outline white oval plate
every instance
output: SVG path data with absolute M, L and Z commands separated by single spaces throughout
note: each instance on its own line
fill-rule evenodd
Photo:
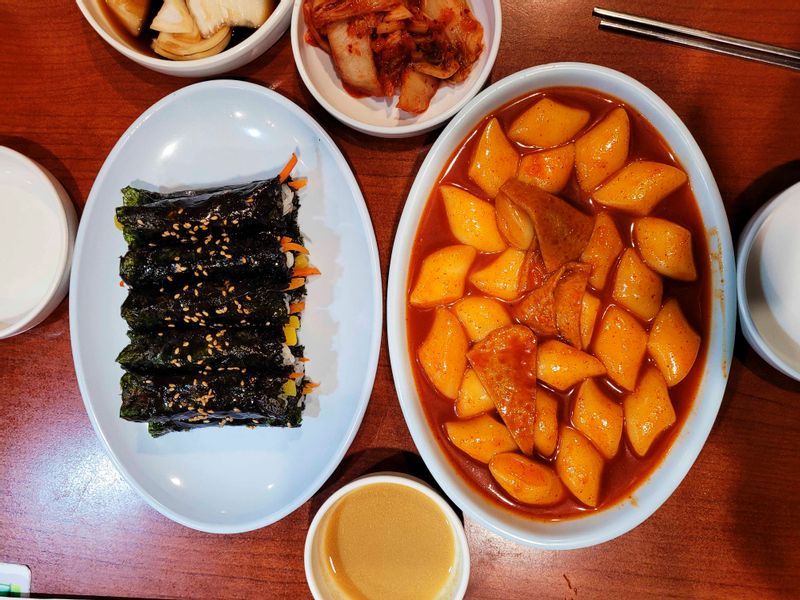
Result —
M 736 321 L 735 265 L 729 226 L 717 185 L 702 152 L 686 127 L 665 102 L 641 83 L 617 71 L 585 63 L 553 63 L 527 69 L 504 78 L 483 91 L 454 118 L 435 142 L 418 172 L 403 211 L 392 250 L 387 293 L 387 325 L 389 350 L 394 380 L 404 417 L 420 454 L 441 488 L 465 513 L 493 531 L 520 543 L 551 549 L 571 549 L 594 545 L 614 538 L 636 527 L 660 507 L 678 486 L 694 463 L 710 432 L 722 400 L 731 363 Z M 659 131 L 687 172 L 705 227 L 711 262 L 711 280 L 710 335 L 704 372 L 693 406 L 667 454 L 650 475 L 622 502 L 583 517 L 554 522 L 527 519 L 490 502 L 457 473 L 439 446 L 439 441 L 431 430 L 417 394 L 409 353 L 406 326 L 406 297 L 410 255 L 419 222 L 431 191 L 452 154 L 483 117 L 514 99 L 543 88 L 562 86 L 586 87 L 620 99 L 637 110 Z
M 211 81 L 189 86 L 162 99 L 142 114 L 118 141 L 100 170 L 85 207 L 76 243 L 70 292 L 70 321 L 73 353 L 79 385 L 90 420 L 117 468 L 148 503 L 166 516 L 186 526 L 213 533 L 242 532 L 269 525 L 298 508 L 318 490 L 339 463 L 354 438 L 366 408 L 376 372 L 382 324 L 381 281 L 376 241 L 363 197 L 349 167 L 331 139 L 316 122 L 292 102 L 271 90 L 239 81 Z M 300 338 L 311 361 L 306 372 L 322 386 L 308 398 L 302 426 L 294 429 L 213 428 L 150 438 L 146 425 L 119 419 L 121 369 L 113 360 L 126 343 L 126 325 L 119 312 L 127 291 L 119 286 L 118 261 L 127 248 L 114 223 L 114 208 L 121 203 L 120 188 L 130 184 L 165 190 L 248 181 L 276 175 L 294 151 L 300 159 L 292 174 L 308 177 L 308 185 L 301 193 L 300 225 L 313 261 L 323 273 L 310 284 Z
M 466 80 L 458 84 L 442 85 L 434 96 L 427 110 L 419 116 L 404 112 L 396 107 L 398 98 L 356 98 L 345 91 L 330 56 L 320 48 L 306 43 L 304 38 L 307 30 L 302 9 L 302 0 L 296 0 L 292 15 L 291 28 L 292 48 L 298 70 L 306 86 L 317 101 L 333 116 L 349 127 L 370 135 L 389 138 L 400 138 L 423 134 L 436 128 L 452 117 L 471 99 L 478 93 L 486 81 L 495 62 L 500 43 L 502 27 L 502 10 L 500 0 L 470 0 L 470 5 L 475 16 L 484 28 L 484 49 Z

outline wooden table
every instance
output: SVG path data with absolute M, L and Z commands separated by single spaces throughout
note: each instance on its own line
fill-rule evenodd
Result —
M 302 557 L 306 529 L 320 503 L 339 486 L 378 465 L 418 473 L 424 469 L 407 430 L 396 399 L 385 344 L 371 401 L 360 431 L 343 464 L 313 499 L 272 527 L 241 535 L 213 536 L 178 526 L 147 506 L 115 471 L 90 426 L 78 391 L 69 344 L 68 309 L 65 301 L 43 325 L 0 345 L 0 560 L 30 565 L 34 592 L 87 595 L 174 597 L 307 597 Z M 473 561 L 469 598 L 785 597 L 797 594 L 797 575 L 800 571 L 800 385 L 770 368 L 739 338 L 723 407 L 703 452 L 681 486 L 656 514 L 629 534 L 597 547 L 578 551 L 548 552 L 517 546 L 465 520 Z M 587 61 L 618 69 L 642 81 L 670 104 L 693 133 L 715 173 L 736 239 L 745 222 L 766 199 L 800 179 L 800 74 L 780 68 L 599 32 L 588 0 L 543 1 L 506 0 L 502 42 L 491 82 L 531 65 L 557 61 Z M 80 209 L 107 154 L 131 122 L 156 100 L 192 82 L 157 74 L 131 63 L 103 42 L 84 20 L 73 3 L 5 0 L 0 7 L 0 142 L 39 161 L 61 181 Z M 268 53 L 230 76 L 270 86 L 307 109 L 334 137 L 355 171 L 374 221 L 383 273 L 387 274 L 394 232 L 412 179 L 437 133 L 396 142 L 373 139 L 350 130 L 327 115 L 299 81 L 286 34 Z M 800 5 L 794 0 L 774 0 L 765 5 L 742 0 L 638 2 L 609 1 L 608 7 L 791 47 L 800 42 Z

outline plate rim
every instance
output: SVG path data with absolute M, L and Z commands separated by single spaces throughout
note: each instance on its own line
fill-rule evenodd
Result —
M 378 248 L 373 225 L 363 194 L 351 168 L 341 151 L 330 136 L 314 118 L 290 99 L 269 88 L 253 83 L 227 79 L 219 79 L 190 84 L 166 95 L 143 111 L 119 138 L 105 159 L 93 183 L 82 212 L 82 216 L 88 215 L 98 201 L 99 189 L 118 155 L 141 126 L 162 109 L 185 97 L 211 90 L 223 89 L 260 94 L 269 102 L 277 103 L 291 112 L 311 129 L 321 144 L 325 145 L 341 168 L 341 172 L 353 195 L 356 209 L 362 221 L 369 251 L 368 258 L 372 278 L 375 282 L 372 300 L 375 311 L 372 324 L 373 340 L 368 350 L 368 364 L 354 420 L 331 460 L 306 489 L 291 502 L 263 517 L 237 525 L 225 525 L 206 522 L 186 517 L 168 507 L 146 491 L 128 471 L 113 451 L 105 434 L 98 422 L 90 396 L 85 376 L 85 370 L 79 349 L 81 338 L 77 320 L 78 282 L 81 271 L 80 262 L 87 233 L 84 217 L 79 224 L 72 260 L 72 273 L 69 289 L 69 315 L 70 343 L 75 372 L 84 408 L 106 455 L 125 480 L 147 504 L 169 519 L 184 526 L 208 533 L 228 534 L 249 532 L 276 523 L 307 502 L 323 485 L 339 465 L 350 447 L 362 423 L 374 386 L 383 334 L 383 289 Z

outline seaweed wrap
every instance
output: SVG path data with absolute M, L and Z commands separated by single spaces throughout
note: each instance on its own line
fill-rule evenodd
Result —
M 297 222 L 297 211 L 300 203 L 297 195 L 287 182 L 282 183 L 276 178 L 256 181 L 244 185 L 194 191 L 188 190 L 164 194 L 128 187 L 122 190 L 124 205 L 116 209 L 116 217 L 123 230 L 124 237 L 132 247 L 151 243 L 182 243 L 191 244 L 205 239 L 210 234 L 223 233 L 229 236 L 251 231 L 267 231 L 280 236 L 286 235 L 294 239 L 300 238 Z
M 279 237 L 263 232 L 234 242 L 226 235 L 221 245 L 199 243 L 174 247 L 146 247 L 130 249 L 120 260 L 120 275 L 123 281 L 130 286 L 153 286 L 228 277 L 256 276 L 272 282 L 272 289 L 285 289 L 291 284 L 294 254 L 283 250 Z
M 250 280 L 230 280 L 202 282 L 192 285 L 187 284 L 180 288 L 155 290 L 151 289 L 132 289 L 121 307 L 121 314 L 132 330 L 146 330 L 160 328 L 248 326 L 265 327 L 280 327 L 288 323 L 294 306 L 302 300 L 306 289 L 302 286 L 290 291 L 274 291 L 269 281 L 258 278 Z
M 298 159 L 294 155 L 277 177 L 238 185 L 163 193 L 128 187 L 122 190 L 123 206 L 117 208 L 116 219 L 129 248 L 120 261 L 120 275 L 129 292 L 120 310 L 128 326 L 129 342 L 116 359 L 125 371 L 121 379 L 121 419 L 146 423 L 151 436 L 212 426 L 300 426 L 306 394 L 318 385 L 306 379 L 304 350 L 298 334 L 305 302 L 307 278 L 320 273 L 311 263 L 298 226 L 299 196 L 294 192 L 306 183 L 288 178 Z
M 122 396 L 121 417 L 126 420 L 166 425 L 163 432 L 193 428 L 202 425 L 219 425 L 238 424 L 243 425 L 296 426 L 300 425 L 304 399 L 301 387 L 303 380 L 254 374 L 227 373 L 192 376 L 160 377 L 128 373 L 121 378 Z
M 155 332 L 129 333 L 130 343 L 118 356 L 117 362 L 128 371 L 155 373 L 236 370 L 244 369 L 280 375 L 286 375 L 298 371 L 298 358 L 302 357 L 302 346 L 289 346 L 286 342 L 287 337 L 283 328 L 255 329 L 226 329 L 213 331 L 196 329 L 179 330 L 171 329 Z

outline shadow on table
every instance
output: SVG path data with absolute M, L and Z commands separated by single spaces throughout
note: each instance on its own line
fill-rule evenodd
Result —
M 764 204 L 789 187 L 800 181 L 800 159 L 788 162 L 776 167 L 757 178 L 737 197 L 731 205 L 726 206 L 728 213 L 734 244 L 738 243 L 738 239 L 745 226 L 750 219 Z
M 425 482 L 447 501 L 459 517 L 463 520 L 462 514 L 459 508 L 453 504 L 440 488 L 427 468 L 420 456 L 412 452 L 389 448 L 369 448 L 350 455 L 345 458 L 333 474 L 311 500 L 311 510 L 309 514 L 309 525 L 321 506 L 332 494 L 345 485 L 362 476 L 377 473 L 390 471 L 412 476 Z
M 773 589 L 791 591 L 796 583 L 793 575 L 800 567 L 796 549 L 797 535 L 794 526 L 800 505 L 797 494 L 797 475 L 800 471 L 800 454 L 788 451 L 777 439 L 789 436 L 799 440 L 795 426 L 798 414 L 794 401 L 800 393 L 800 383 L 771 368 L 748 344 L 738 329 L 734 350 L 734 364 L 717 423 L 731 419 L 738 420 L 735 436 L 727 438 L 732 467 L 737 470 L 736 483 L 733 489 L 730 526 L 735 534 L 741 560 L 751 564 L 754 572 Z M 779 166 L 756 179 L 737 198 L 728 212 L 735 243 L 750 219 L 762 206 L 778 194 L 800 180 L 800 159 Z M 782 482 L 786 489 L 785 494 L 775 494 L 776 482 Z
M 72 174 L 61 159 L 50 150 L 38 143 L 21 136 L 4 135 L 0 134 L 0 146 L 5 146 L 20 153 L 44 167 L 59 181 L 67 192 L 71 199 L 79 218 L 82 212 L 83 200 L 78 185 Z

